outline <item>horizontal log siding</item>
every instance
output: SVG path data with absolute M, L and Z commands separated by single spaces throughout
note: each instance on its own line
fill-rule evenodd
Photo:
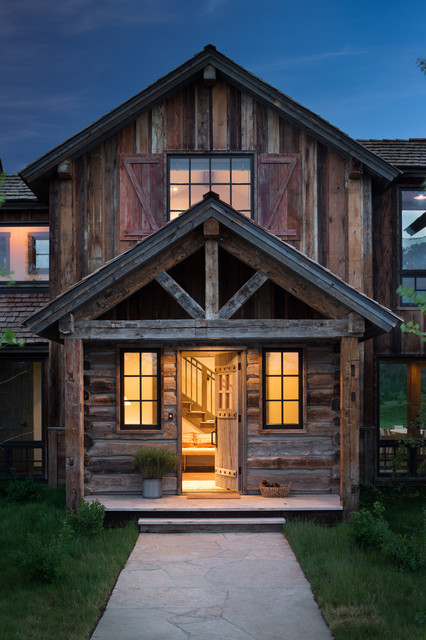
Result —
M 162 358 L 163 399 L 162 410 L 162 430 L 157 432 L 152 431 L 131 433 L 118 431 L 118 392 L 117 388 L 118 372 L 118 355 L 115 349 L 101 344 L 91 344 L 85 346 L 84 371 L 85 493 L 90 494 L 108 492 L 140 493 L 142 486 L 142 479 L 133 466 L 132 457 L 138 446 L 154 444 L 175 451 L 177 450 L 177 428 L 176 417 L 177 411 L 176 388 L 176 351 L 164 351 Z M 164 478 L 163 487 L 164 491 L 174 493 L 177 487 L 176 474 Z M 172 412 L 175 417 L 173 421 L 168 420 L 168 412 Z M 136 345 L 129 345 L 130 349 Z
M 264 479 L 284 483 L 291 482 L 293 492 L 314 493 L 328 492 L 339 493 L 340 457 L 339 354 L 334 345 L 323 345 L 306 347 L 306 391 L 305 430 L 290 432 L 262 429 L 261 366 L 261 349 L 248 349 L 246 376 L 247 407 L 247 493 L 257 493 L 259 489 L 259 482 Z

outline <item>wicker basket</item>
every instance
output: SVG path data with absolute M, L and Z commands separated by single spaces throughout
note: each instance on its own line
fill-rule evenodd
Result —
M 275 486 L 269 486 L 269 483 L 266 481 L 262 481 L 259 486 L 260 486 L 261 496 L 268 498 L 278 498 L 287 497 L 290 493 L 291 487 L 291 483 L 283 485 L 281 485 L 278 483 L 274 483 Z

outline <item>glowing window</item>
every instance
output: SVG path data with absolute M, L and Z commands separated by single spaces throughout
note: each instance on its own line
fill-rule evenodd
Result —
M 301 352 L 297 350 L 274 350 L 264 351 L 263 357 L 263 420 L 264 428 L 285 429 L 297 429 L 302 428 L 302 373 Z
M 121 429 L 160 429 L 160 387 L 159 354 L 158 350 L 146 351 L 133 350 L 121 352 Z
M 0 281 L 12 280 L 18 282 L 48 281 L 49 277 L 49 228 L 45 226 L 0 226 Z

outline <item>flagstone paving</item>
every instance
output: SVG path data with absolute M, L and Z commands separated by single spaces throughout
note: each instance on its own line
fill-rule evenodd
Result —
M 105 611 L 92 636 L 92 640 L 297 640 L 331 640 L 332 636 L 321 615 L 309 585 L 287 541 L 280 532 L 250 533 L 225 533 L 141 534 L 115 586 Z

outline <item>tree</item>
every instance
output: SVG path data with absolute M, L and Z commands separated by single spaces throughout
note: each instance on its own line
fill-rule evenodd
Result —
M 417 58 L 416 65 L 420 68 L 421 72 L 425 74 L 426 76 L 426 58 Z

